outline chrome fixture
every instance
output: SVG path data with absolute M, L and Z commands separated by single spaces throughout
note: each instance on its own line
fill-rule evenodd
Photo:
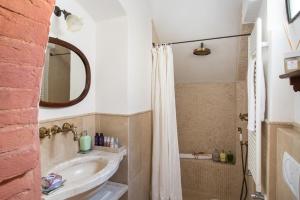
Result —
M 39 137 L 42 139 L 46 137 L 51 138 L 51 136 L 52 136 L 58 133 L 65 133 L 72 132 L 74 136 L 74 141 L 78 141 L 79 140 L 79 136 L 76 129 L 78 128 L 73 125 L 73 124 L 68 123 L 64 123 L 62 127 L 62 128 L 56 125 L 55 125 L 50 128 L 43 127 L 39 128 Z
M 242 121 L 248 121 L 248 113 L 242 114 L 241 112 L 239 115 L 239 119 Z
M 257 200 L 264 200 L 264 195 L 263 194 L 259 192 L 255 192 L 254 194 L 251 194 L 251 198 Z
M 69 12 L 65 10 L 60 9 L 60 7 L 56 6 L 55 5 L 54 14 L 58 17 L 59 17 L 63 14 L 67 25 L 67 29 L 72 32 L 76 32 L 80 30 L 81 30 L 82 26 L 83 26 L 83 22 L 82 21 L 78 16 L 74 15 Z

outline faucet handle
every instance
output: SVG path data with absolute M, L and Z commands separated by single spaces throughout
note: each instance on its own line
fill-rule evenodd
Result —
M 62 131 L 65 132 L 69 131 L 75 126 L 72 124 L 68 123 L 64 123 L 62 126 Z
M 62 132 L 62 130 L 59 126 L 55 125 L 53 127 L 52 126 L 50 131 L 52 134 L 56 134 Z
M 50 138 L 52 134 L 51 133 L 50 129 L 44 128 L 46 127 L 43 127 L 39 128 L 39 136 L 41 139 L 47 137 L 48 136 Z

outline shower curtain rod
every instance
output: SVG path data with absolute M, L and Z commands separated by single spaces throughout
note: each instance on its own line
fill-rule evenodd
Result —
M 212 40 L 223 39 L 237 37 L 250 36 L 251 34 L 252 33 L 247 33 L 245 34 L 231 35 L 227 36 L 217 37 L 202 39 L 196 40 L 180 41 L 181 42 L 164 43 L 162 44 L 173 45 L 178 44 L 189 43 L 196 42 L 207 41 Z M 163 45 L 161 44 L 157 44 L 153 43 L 153 46 L 159 45 Z

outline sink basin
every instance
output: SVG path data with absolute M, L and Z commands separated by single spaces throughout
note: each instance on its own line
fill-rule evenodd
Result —
M 98 173 L 106 167 L 108 163 L 108 160 L 96 157 L 89 157 L 85 158 L 84 164 L 81 159 L 77 160 L 70 161 L 69 165 L 65 166 L 60 169 L 58 165 L 57 169 L 53 169 L 52 171 L 62 176 L 66 180 L 65 186 L 69 185 L 70 184 L 74 184 L 74 182 L 81 182 L 91 178 L 92 177 Z
M 126 153 L 126 151 L 119 153 L 113 153 L 94 151 L 86 155 L 80 155 L 73 159 L 57 165 L 46 173 L 56 173 L 62 176 L 64 180 L 66 180 L 63 187 L 53 192 L 48 195 L 44 195 L 41 197 L 45 200 L 61 200 L 73 197 L 80 194 L 92 189 L 106 182 L 117 170 L 121 161 Z

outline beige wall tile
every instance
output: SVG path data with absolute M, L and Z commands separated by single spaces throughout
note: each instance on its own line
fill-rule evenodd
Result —
M 129 123 L 129 117 L 127 116 L 110 115 L 106 114 L 98 114 L 96 117 L 96 125 L 95 123 L 96 132 L 103 133 L 105 134 L 103 135 L 117 137 L 119 138 L 119 142 L 123 145 L 128 146 Z
M 239 121 L 239 113 L 247 113 L 247 102 L 246 81 L 240 81 L 235 83 L 228 83 L 184 84 L 176 85 L 177 118 L 178 122 L 180 151 L 189 153 L 195 151 L 206 151 L 210 152 L 216 147 L 220 149 L 230 150 L 236 154 L 236 165 L 231 165 L 223 164 L 200 160 L 181 160 L 182 183 L 184 200 L 205 200 L 215 198 L 226 200 L 230 200 L 239 199 L 242 181 L 241 151 L 240 148 L 239 136 L 237 133 L 237 127 L 242 127 L 244 132 L 244 138 L 247 139 L 247 123 Z M 196 130 L 191 132 L 195 134 L 189 134 L 189 130 Z M 199 136 L 201 132 L 206 134 Z
M 41 169 L 43 176 L 49 170 L 57 164 L 70 159 L 74 158 L 79 150 L 79 143 L 73 140 L 73 135 L 70 131 L 69 133 L 59 133 L 55 135 L 50 138 L 45 138 L 40 140 L 41 164 Z M 78 133 L 82 133 L 83 130 L 87 130 L 89 135 L 93 137 L 95 130 L 94 126 L 95 122 L 95 115 L 87 115 L 85 116 L 80 116 L 72 118 L 67 118 L 54 121 L 40 123 L 38 127 L 43 127 L 50 128 L 54 125 L 62 126 L 66 122 L 74 124 L 77 128 Z
M 290 154 L 299 164 L 300 162 L 300 153 L 299 149 L 300 145 L 300 132 L 294 129 L 288 128 L 279 128 L 281 129 L 277 129 L 277 165 L 276 178 L 277 176 L 276 184 L 277 182 L 276 189 L 276 198 L 277 200 L 290 199 L 295 199 L 292 192 L 291 191 L 286 183 L 285 183 L 282 172 L 282 161 L 284 152 L 286 152 Z
M 217 199 L 226 200 L 230 200 L 239 199 L 239 194 L 241 187 L 242 178 L 238 175 L 242 173 L 242 169 L 236 165 L 232 165 L 217 163 L 215 163 L 210 160 L 195 160 L 181 159 L 181 168 L 183 193 L 184 199 L 194 199 L 203 200 L 216 198 Z
M 235 142 L 236 130 L 235 124 L 236 112 L 236 106 L 235 83 L 203 83 L 199 84 L 176 84 L 176 101 L 177 117 L 180 153 L 186 153 L 199 152 L 199 151 L 211 153 L 216 148 L 220 150 L 232 151 L 235 152 L 236 140 Z
M 246 80 L 247 75 L 248 63 L 248 37 L 241 37 L 240 39 L 239 56 L 237 72 L 237 80 L 240 81 Z M 242 24 L 241 31 L 243 33 L 251 33 L 253 28 L 253 24 L 244 24 L 243 26 Z
M 150 184 L 151 174 L 152 142 L 152 119 L 151 112 L 147 112 L 131 116 L 130 115 L 129 122 L 129 149 L 128 147 L 129 169 L 129 198 L 131 200 L 146 200 L 150 198 Z
M 282 123 L 266 122 L 263 124 L 262 139 L 262 188 L 263 192 L 267 195 L 269 199 L 276 199 L 276 180 L 277 178 L 276 173 L 277 163 L 276 165 L 277 137 L 277 130 L 280 128 L 287 128 L 292 127 L 292 124 L 286 123 Z M 250 192 L 254 192 L 256 191 L 252 191 Z
M 105 114 L 97 114 L 95 118 L 96 119 L 95 124 L 96 132 L 101 133 L 102 133 L 106 136 L 118 137 L 119 141 L 121 145 L 125 145 L 128 150 L 128 146 L 129 124 L 129 118 L 126 116 L 111 115 Z M 113 181 L 121 183 L 128 184 L 128 154 L 123 161 L 121 163 L 119 169 L 116 173 L 111 179 Z
M 129 185 L 129 191 L 122 198 L 122 200 L 146 200 L 150 199 L 151 162 L 152 148 L 151 150 L 152 140 L 152 120 L 151 111 L 126 116 L 103 114 L 94 114 L 61 119 L 54 121 L 40 123 L 40 127 L 44 126 L 49 128 L 53 125 L 63 126 L 61 125 L 66 122 L 73 123 L 78 129 L 79 134 L 84 130 L 87 130 L 94 138 L 95 132 L 101 132 L 108 136 L 118 137 L 121 144 L 126 146 L 128 150 L 128 154 L 121 163 L 117 173 L 110 179 L 113 181 L 124 183 Z M 64 161 L 74 158 L 79 150 L 78 142 L 73 142 L 73 134 L 69 133 L 67 134 L 58 134 L 49 139 L 47 138 L 41 140 L 41 158 L 42 172 L 45 173 L 55 165 Z

